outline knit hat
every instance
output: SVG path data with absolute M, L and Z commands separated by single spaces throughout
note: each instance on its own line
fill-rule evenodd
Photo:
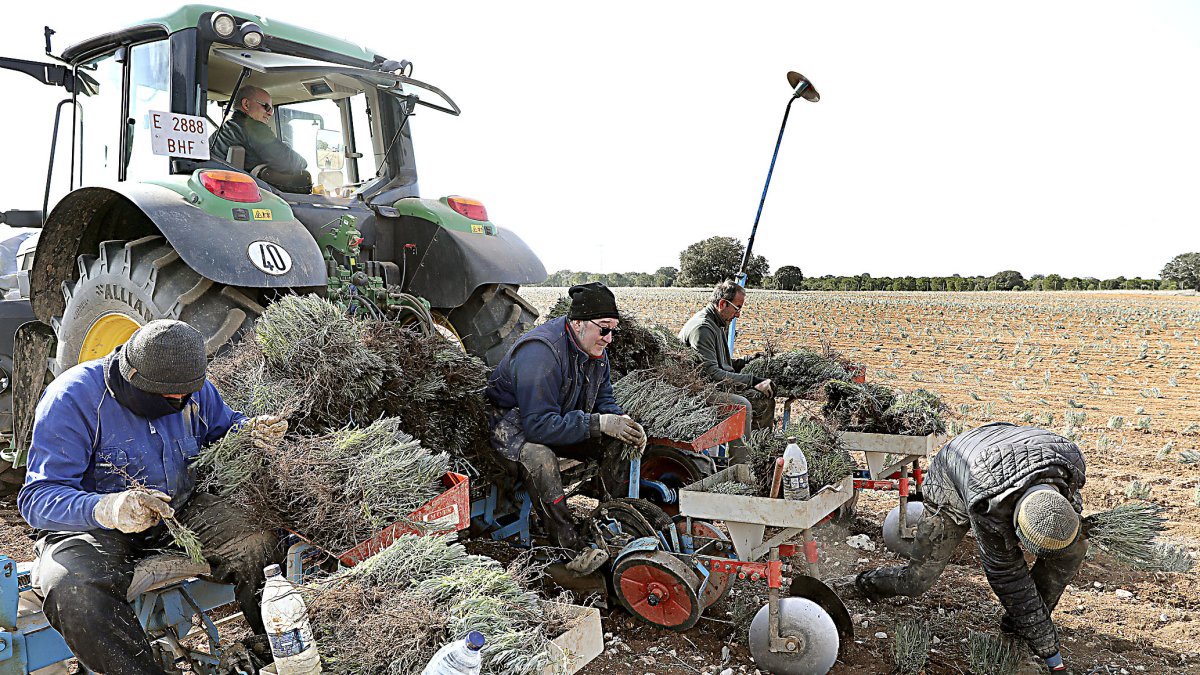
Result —
M 154 320 L 136 330 L 120 351 L 119 364 L 121 376 L 136 388 L 149 393 L 160 394 L 188 394 L 198 392 L 204 385 L 207 362 L 204 338 L 199 331 L 184 322 L 173 320 Z
M 609 318 L 620 319 L 614 295 L 604 284 L 598 282 L 572 286 L 567 293 L 571 299 L 571 304 L 568 314 L 568 318 L 574 320 L 589 320 Z
M 1069 546 L 1075 541 L 1080 529 L 1080 517 L 1068 500 L 1053 487 L 1046 485 L 1036 485 L 1027 490 L 1018 502 L 1014 519 L 1018 538 L 1028 551 L 1039 557 L 1052 556 Z

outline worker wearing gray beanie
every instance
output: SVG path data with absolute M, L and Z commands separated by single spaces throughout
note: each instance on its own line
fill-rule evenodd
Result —
M 207 361 L 204 338 L 195 328 L 181 321 L 164 319 L 153 321 L 136 330 L 119 352 L 119 367 L 121 376 L 139 390 L 155 394 L 168 394 L 181 395 L 195 393 L 204 386 Z

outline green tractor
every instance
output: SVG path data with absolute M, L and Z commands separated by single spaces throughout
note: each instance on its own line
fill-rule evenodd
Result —
M 518 236 L 491 223 L 483 204 L 464 197 L 422 198 L 419 193 L 410 118 L 420 110 L 457 115 L 460 108 L 438 88 L 411 78 L 412 66 L 331 37 L 291 25 L 208 6 L 186 6 L 173 13 L 78 43 L 47 63 L 0 58 L 0 67 L 22 72 L 67 92 L 56 113 L 46 190 L 41 210 L 4 212 L 0 221 L 42 228 L 20 252 L 21 296 L 0 303 L 0 360 L 6 389 L 0 424 L 18 452 L 26 448 L 33 409 L 47 379 L 80 362 L 105 355 L 150 319 L 173 318 L 188 322 L 207 336 L 210 355 L 244 335 L 271 300 L 290 293 L 322 293 L 353 312 L 389 317 L 443 333 L 494 366 L 538 315 L 518 293 L 519 286 L 544 280 L 545 266 Z M 209 153 L 208 140 L 229 116 L 236 93 L 247 84 L 268 91 L 274 104 L 273 127 L 278 137 L 307 160 L 313 189 L 301 195 L 268 185 L 245 161 L 245 148 L 232 147 L 220 158 Z

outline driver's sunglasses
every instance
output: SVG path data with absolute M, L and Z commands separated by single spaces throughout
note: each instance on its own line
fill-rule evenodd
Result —
M 267 113 L 272 113 L 275 107 L 270 103 L 265 103 L 258 101 L 252 101 L 261 106 Z
M 605 337 L 611 334 L 615 335 L 620 333 L 619 328 L 615 327 L 602 326 L 593 320 L 589 320 L 589 322 L 595 325 L 599 328 L 599 336 Z

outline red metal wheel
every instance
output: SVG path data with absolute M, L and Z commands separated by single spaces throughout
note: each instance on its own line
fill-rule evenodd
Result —
M 703 612 L 703 607 L 697 595 L 700 584 L 700 577 L 685 564 L 666 552 L 660 551 L 632 553 L 620 559 L 613 571 L 613 586 L 619 601 L 630 613 L 654 625 L 677 631 L 686 631 L 695 625 Z
M 728 595 L 732 585 L 733 575 L 711 570 L 707 581 L 700 596 L 702 607 L 707 609 L 719 600 Z M 693 520 L 691 536 L 718 540 L 727 543 L 726 550 L 727 554 L 732 554 L 732 547 L 727 536 L 723 532 L 710 522 L 699 520 Z M 680 517 L 675 520 L 675 525 L 680 535 L 685 533 L 687 519 Z M 719 554 L 714 551 L 708 554 L 718 556 Z

